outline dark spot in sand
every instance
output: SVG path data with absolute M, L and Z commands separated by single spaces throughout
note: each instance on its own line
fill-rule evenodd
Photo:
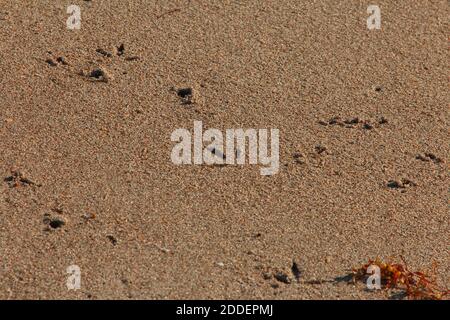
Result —
M 300 278 L 301 274 L 301 272 L 296 262 L 294 260 L 291 268 L 291 270 L 292 272 L 297 281 L 298 282 Z
M 62 57 L 59 57 L 57 58 L 57 62 L 62 64 L 63 65 L 68 65 L 68 64 L 64 57 L 60 56 Z
M 377 92 L 379 92 L 383 91 L 383 87 L 381 86 L 377 86 L 373 89 Z
M 56 229 L 61 227 L 66 224 L 65 223 L 65 222 L 59 219 L 54 219 L 50 221 L 49 226 L 52 228 Z
M 181 88 L 176 90 L 177 95 L 181 98 L 183 106 L 184 105 L 189 105 L 193 103 L 193 98 L 194 92 L 192 88 L 188 87 L 184 88 Z
M 296 159 L 300 159 L 302 156 L 303 155 L 299 152 L 294 152 L 293 154 L 293 158 Z
M 116 245 L 118 241 L 117 240 L 114 236 L 110 235 L 107 236 L 107 237 L 113 245 Z
M 277 281 L 287 284 L 290 284 L 291 282 L 291 280 L 288 275 L 282 272 L 276 272 L 274 276 Z
M 177 95 L 182 98 L 187 98 L 187 97 L 192 95 L 193 91 L 192 88 L 182 88 L 177 90 Z
M 407 187 L 413 186 L 417 186 L 418 185 L 414 182 L 408 179 L 404 178 L 402 178 L 400 182 L 398 181 L 393 180 L 389 180 L 387 184 L 387 187 L 394 189 L 404 189 Z
M 117 55 L 120 56 L 124 54 L 125 50 L 124 44 L 123 43 L 121 44 L 117 47 Z
M 398 188 L 404 188 L 404 187 L 400 182 L 392 180 L 389 180 L 387 184 L 388 187 L 391 188 L 397 189 Z
M 112 55 L 111 53 L 106 51 L 106 50 L 100 48 L 96 50 L 96 52 L 106 57 L 111 57 Z
M 48 64 L 53 67 L 57 66 L 57 63 L 52 60 L 54 59 L 49 58 L 45 60 L 47 64 Z
M 435 154 L 430 153 L 425 153 L 425 156 L 431 159 L 432 160 L 441 160 L 434 155 Z
M 131 57 L 126 57 L 125 60 L 128 61 L 135 61 L 140 59 L 140 57 L 136 56 L 129 56 Z
M 57 207 L 50 209 L 54 212 L 59 213 L 57 214 L 62 214 L 63 213 L 63 209 Z
M 99 69 L 95 69 L 91 71 L 90 76 L 91 77 L 93 77 L 98 79 L 104 76 L 104 74 L 103 70 Z
M 370 124 L 371 123 L 366 122 L 363 124 L 363 129 L 370 130 L 374 127 Z
M 416 159 L 426 162 L 432 161 L 433 162 L 437 164 L 442 163 L 442 159 L 438 158 L 438 157 L 431 153 L 424 153 L 424 155 L 419 154 L 419 155 L 416 156 Z
M 24 176 L 23 173 L 18 170 L 12 169 L 11 171 L 11 175 L 5 178 L 4 179 L 4 180 L 11 188 L 15 187 L 31 185 L 41 186 L 34 182 Z
M 54 217 L 55 218 L 51 218 L 47 213 L 44 217 L 43 222 L 51 228 L 53 229 L 57 229 L 60 228 L 65 225 L 65 221 L 62 220 L 62 219 Z
M 338 124 L 339 120 L 339 119 L 338 117 L 334 117 L 330 119 L 329 118 L 328 124 L 331 125 Z
M 430 160 L 429 158 L 420 154 L 416 156 L 416 159 L 426 162 L 429 162 Z
M 293 156 L 294 162 L 299 164 L 303 164 L 304 162 L 302 158 L 303 158 L 303 155 L 299 152 L 294 152 L 292 156 Z
M 348 119 L 344 121 L 344 123 L 349 125 L 358 124 L 360 121 L 358 117 L 353 117 L 355 118 Z
M 385 117 L 381 117 L 378 121 L 379 124 L 387 124 L 388 122 L 388 121 Z
M 414 182 L 408 179 L 403 178 L 402 180 L 402 184 L 405 186 L 416 186 L 418 185 Z
M 315 151 L 319 154 L 321 154 L 327 150 L 328 149 L 324 146 L 320 145 L 316 145 L 315 147 Z
M 89 77 L 98 80 L 98 81 L 107 82 L 110 80 L 110 77 L 106 71 L 100 68 L 95 68 L 90 72 Z

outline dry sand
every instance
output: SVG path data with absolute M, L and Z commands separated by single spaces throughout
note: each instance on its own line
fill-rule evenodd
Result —
M 440 284 L 449 284 L 448 145 L 448 3 L 444 1 L 377 1 L 381 8 L 382 30 L 367 30 L 367 1 L 292 0 L 204 1 L 195 0 L 145 1 L 49 1 L 22 1 L 0 0 L 0 253 L 0 298 L 105 299 L 227 298 L 260 299 L 386 299 L 386 294 L 366 291 L 363 284 L 351 285 L 334 280 L 371 258 L 403 255 L 412 269 L 428 268 L 437 261 Z M 179 127 L 192 130 L 194 120 L 203 121 L 205 128 L 278 128 L 280 132 L 280 173 L 261 177 L 258 166 L 175 166 L 170 159 L 172 131 Z M 74 2 L 82 8 L 82 30 L 68 30 L 66 7 Z M 76 264 L 82 269 L 81 290 L 66 289 L 66 267 Z M 196 102 L 185 106 L 171 87 L 194 87 Z M 301 271 L 300 280 L 287 284 L 268 276 L 280 271 L 291 277 L 293 260 Z M 407 182 L 403 188 L 389 188 L 389 181 Z M 106 74 L 89 77 L 94 68 L 102 68 Z M 54 217 L 64 221 L 65 225 L 48 224 Z M 341 124 L 356 117 L 359 123 Z M 340 117 L 336 124 L 327 123 L 334 117 Z M 424 156 L 430 152 L 442 161 Z

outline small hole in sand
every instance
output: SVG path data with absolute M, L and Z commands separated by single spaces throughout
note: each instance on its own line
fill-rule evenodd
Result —
M 125 49 L 124 44 L 119 44 L 121 45 L 117 47 L 117 55 L 120 56 L 124 54 Z
M 114 245 L 116 245 L 118 241 L 117 240 L 114 236 L 110 235 L 107 236 L 107 237 L 110 242 Z
M 95 69 L 91 71 L 90 76 L 91 77 L 95 77 L 93 78 L 99 79 L 104 76 L 104 74 L 103 70 L 99 69 Z
M 57 65 L 53 60 L 53 59 L 48 58 L 47 60 L 46 58 L 46 63 L 53 67 L 55 67 Z
M 182 88 L 177 90 L 177 95 L 182 98 L 185 98 L 192 95 L 192 88 Z
M 53 218 L 55 219 L 50 220 L 49 225 L 51 228 L 56 229 L 61 228 L 64 224 L 65 226 L 65 222 L 62 220 L 57 218 Z

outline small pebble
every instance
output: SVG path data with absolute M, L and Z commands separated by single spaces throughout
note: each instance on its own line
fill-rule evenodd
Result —
M 57 63 L 52 60 L 54 59 L 49 58 L 47 60 L 46 58 L 46 63 L 53 67 L 57 66 Z
M 274 276 L 277 281 L 278 279 L 278 281 L 286 284 L 290 284 L 291 282 L 290 278 L 284 273 L 280 272 L 277 272 Z
M 106 57 L 111 57 L 112 55 L 112 54 L 108 52 L 103 49 L 100 48 L 96 50 L 96 52 Z
M 90 72 L 89 77 L 97 79 L 99 81 L 105 82 L 109 82 L 111 79 L 111 77 L 107 71 L 101 68 L 96 68 Z
M 377 86 L 373 89 L 377 92 L 381 92 L 383 89 L 383 87 L 381 86 Z
M 128 61 L 133 61 L 138 60 L 141 58 L 137 56 L 132 56 L 130 57 L 126 57 L 125 60 Z
M 64 65 L 68 65 L 68 64 L 64 57 L 58 57 L 57 59 L 57 63 L 58 62 Z
M 124 54 L 125 49 L 124 44 L 122 44 L 118 47 L 117 48 L 117 55 L 120 56 Z

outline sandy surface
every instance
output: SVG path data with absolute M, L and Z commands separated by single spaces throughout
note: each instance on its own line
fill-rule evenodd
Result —
M 427 268 L 437 261 L 441 284 L 449 284 L 448 145 L 448 3 L 444 1 L 378 1 L 382 11 L 382 30 L 367 30 L 366 1 L 301 1 L 297 0 L 199 1 L 133 1 L 23 1 L 0 0 L 0 299 L 40 298 L 91 299 L 241 298 L 250 299 L 367 299 L 386 298 L 386 294 L 367 292 L 362 284 L 350 285 L 333 279 L 347 275 L 348 269 L 378 255 L 384 258 L 402 255 L 413 269 Z M 206 128 L 278 128 L 280 132 L 280 172 L 273 176 L 260 176 L 259 166 L 176 166 L 170 161 L 172 131 L 180 127 L 192 130 L 194 121 L 202 121 Z M 82 30 L 68 30 L 66 7 L 74 2 L 82 9 Z M 81 290 L 66 289 L 66 267 L 77 264 L 82 271 Z M 267 275 L 282 271 L 292 279 L 291 268 L 294 260 L 301 271 L 300 280 L 285 284 Z M 196 102 L 185 106 L 171 87 L 194 87 Z M 107 82 L 85 76 L 98 66 L 108 73 Z M 53 229 L 47 222 L 58 218 L 66 223 Z M 388 188 L 389 180 L 398 181 L 403 188 Z M 328 124 L 333 117 L 340 117 L 336 124 Z M 356 117 L 359 123 L 342 124 Z M 124 43 L 124 52 L 116 51 Z

